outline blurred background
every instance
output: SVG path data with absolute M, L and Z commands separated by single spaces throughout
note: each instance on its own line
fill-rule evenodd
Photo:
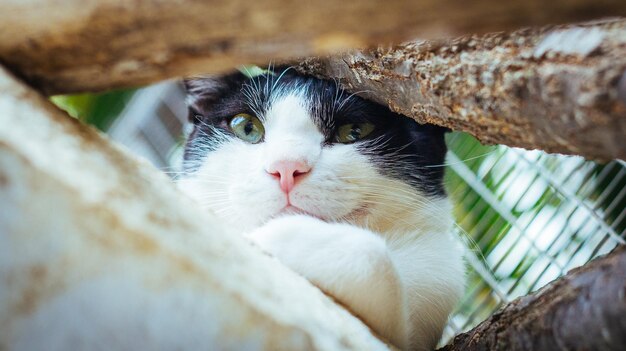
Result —
M 622 161 L 599 164 L 574 156 L 557 155 L 502 146 L 483 146 L 468 134 L 454 132 L 447 135 L 448 147 L 446 185 L 455 205 L 456 232 L 466 248 L 469 280 L 465 296 L 446 328 L 442 345 L 459 332 L 468 330 L 486 318 L 499 307 L 517 297 L 538 289 L 569 270 L 611 250 L 617 243 L 626 243 L 626 163 Z M 52 101 L 71 115 L 101 130 L 136 154 L 149 160 L 158 168 L 173 176 L 179 169 L 187 117 L 182 85 L 170 81 L 139 89 L 121 90 L 104 93 L 52 97 Z

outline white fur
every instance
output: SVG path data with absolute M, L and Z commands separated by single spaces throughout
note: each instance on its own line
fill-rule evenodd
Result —
M 414 188 L 401 181 L 381 175 L 366 157 L 358 152 L 354 144 L 322 145 L 324 138 L 310 118 L 304 94 L 277 94 L 265 116 L 260 116 L 266 129 L 265 142 L 250 144 L 235 138 L 225 138 L 218 149 L 208 154 L 197 173 L 178 182 L 182 189 L 197 199 L 204 208 L 216 213 L 239 232 L 345 305 L 379 333 L 400 347 L 421 350 L 433 349 L 440 337 L 449 314 L 462 295 L 464 284 L 464 269 L 461 249 L 449 234 L 452 222 L 450 205 L 446 199 L 434 199 L 423 196 Z M 306 162 L 312 169 L 296 186 L 288 197 L 292 204 L 308 215 L 284 213 L 287 200 L 276 179 L 266 172 L 268 165 L 279 160 L 294 160 Z

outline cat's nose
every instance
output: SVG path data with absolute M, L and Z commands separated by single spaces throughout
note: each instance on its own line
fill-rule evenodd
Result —
M 311 170 L 311 167 L 306 163 L 302 161 L 276 161 L 267 170 L 267 172 L 279 181 L 281 190 L 286 193 L 289 193 L 294 187 L 296 183 L 300 179 Z

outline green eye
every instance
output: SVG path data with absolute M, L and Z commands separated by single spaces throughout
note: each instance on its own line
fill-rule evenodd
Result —
M 264 135 L 264 129 L 263 125 L 259 119 L 249 114 L 242 113 L 236 115 L 230 120 L 229 124 L 230 128 L 236 136 L 245 141 L 253 144 L 257 143 L 261 141 Z
M 368 123 L 354 123 L 350 124 L 346 124 L 339 127 L 336 133 L 335 138 L 335 142 L 346 143 L 351 143 L 361 139 L 365 137 L 371 133 L 375 128 L 374 124 Z

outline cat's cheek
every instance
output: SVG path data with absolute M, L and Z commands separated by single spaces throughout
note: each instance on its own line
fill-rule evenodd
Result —
M 273 207 L 278 206 L 268 190 L 269 176 L 262 171 L 259 159 L 259 145 L 248 144 L 238 140 L 232 140 L 209 154 L 197 175 L 199 183 L 206 181 L 208 187 L 204 189 L 195 189 L 206 194 L 203 207 L 212 209 L 220 214 L 221 218 L 236 230 L 242 232 L 258 226 L 274 211 Z M 211 182 L 211 179 L 218 179 L 218 182 Z
M 278 183 L 267 174 L 258 172 L 258 174 L 252 174 L 249 179 L 235 182 L 229 191 L 230 205 L 236 209 L 241 218 L 237 219 L 238 222 L 243 221 L 255 227 L 263 223 L 269 218 L 275 215 L 288 204 L 285 196 L 280 189 Z
M 342 218 L 361 206 L 361 199 L 359 194 L 346 188 L 345 182 L 327 180 L 307 184 L 302 184 L 301 188 L 296 189 L 290 196 L 291 204 L 314 216 L 329 220 L 333 220 Z
M 379 176 L 374 167 L 365 156 L 360 154 L 354 145 L 344 145 L 340 144 L 324 148 L 319 160 L 310 176 L 298 187 L 294 191 L 291 197 L 293 205 L 322 218 L 334 220 L 344 218 L 362 210 L 367 206 L 365 200 L 371 191 L 366 185 Z

